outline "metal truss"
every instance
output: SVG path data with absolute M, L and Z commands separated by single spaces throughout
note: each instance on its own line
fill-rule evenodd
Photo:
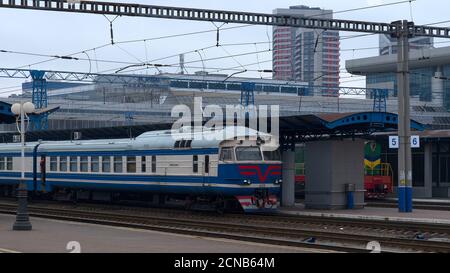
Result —
M 120 84 L 129 85 L 136 84 L 139 79 L 152 79 L 155 77 L 144 75 L 146 76 L 135 75 L 113 74 L 84 73 L 80 72 L 56 71 L 45 71 L 43 78 L 47 80 L 58 81 L 69 81 L 97 83 L 116 84 Z M 32 70 L 20 69 L 0 68 L 0 78 L 15 78 L 32 79 L 31 72 Z
M 258 13 L 203 9 L 148 5 L 91 1 L 69 0 L 0 0 L 0 8 L 7 8 L 41 10 L 82 13 L 142 17 L 173 19 L 204 21 L 258 25 L 264 25 L 283 26 L 332 30 L 337 31 L 343 31 L 386 34 L 396 36 L 403 31 L 401 22 L 385 23 L 344 20 L 303 17 Z M 450 28 L 446 28 L 429 26 L 417 26 L 410 24 L 407 30 L 411 36 L 425 36 L 445 38 L 450 38 Z
M 65 81 L 78 82 L 127 85 L 131 87 L 144 86 L 148 86 L 169 87 L 170 83 L 170 79 L 165 80 L 161 80 L 161 77 L 157 77 L 145 75 L 114 74 L 83 73 L 83 72 L 56 71 L 45 71 L 43 79 L 54 81 Z M 33 78 L 31 74 L 35 70 L 0 68 L 0 78 L 16 78 L 31 79 Z M 353 87 L 339 87 L 338 90 L 340 95 L 348 95 L 363 96 L 373 91 L 372 89 Z M 314 88 L 328 88 L 330 87 L 314 86 Z

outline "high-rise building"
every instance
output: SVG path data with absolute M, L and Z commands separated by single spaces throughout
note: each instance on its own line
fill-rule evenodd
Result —
M 273 76 L 275 80 L 298 81 L 307 82 L 312 88 L 314 94 L 309 95 L 326 96 L 337 96 L 339 91 L 340 51 L 339 31 L 326 31 L 318 29 L 295 28 L 280 26 L 274 26 L 273 31 Z M 299 6 L 292 6 L 288 9 L 275 9 L 273 13 L 279 15 L 284 15 L 300 17 L 307 17 L 333 19 L 333 14 L 332 10 L 325 10 L 301 5 Z
M 398 50 L 398 40 L 399 39 L 390 37 L 389 35 L 381 34 L 379 37 L 379 54 L 382 55 L 386 55 L 397 54 Z M 433 37 L 415 37 L 409 39 L 410 49 L 411 51 L 416 50 L 433 48 L 433 44 L 434 40 Z

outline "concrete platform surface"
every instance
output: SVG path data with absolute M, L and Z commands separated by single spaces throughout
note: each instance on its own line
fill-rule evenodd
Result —
M 419 223 L 427 223 L 450 224 L 450 211 L 419 210 L 415 210 L 411 213 L 400 213 L 397 208 L 385 208 L 367 207 L 363 209 L 351 210 L 334 210 L 330 211 L 310 210 L 305 209 L 303 204 L 296 203 L 295 207 L 287 208 L 280 208 L 280 213 L 283 214 L 305 216 L 332 217 L 342 217 L 352 219 L 382 220 L 395 221 L 405 221 Z
M 160 232 L 89 224 L 68 222 L 35 218 L 30 218 L 33 226 L 33 231 L 11 231 L 15 216 L 0 214 L 0 253 L 12 253 L 16 252 L 35 253 L 68 253 L 80 247 L 82 253 L 183 253 L 291 253 L 324 252 L 319 250 L 297 248 L 293 247 L 271 246 L 261 244 L 223 239 L 189 236 Z

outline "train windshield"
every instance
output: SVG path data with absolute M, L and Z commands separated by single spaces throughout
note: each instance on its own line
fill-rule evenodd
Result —
M 272 151 L 263 151 L 264 159 L 266 161 L 281 161 L 281 157 L 279 149 Z
M 237 148 L 236 149 L 236 159 L 239 161 L 261 161 L 262 159 L 261 151 L 260 151 L 259 147 L 239 147 Z

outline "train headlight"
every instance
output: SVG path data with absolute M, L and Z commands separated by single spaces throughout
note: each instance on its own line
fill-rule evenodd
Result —
M 388 188 L 388 187 L 385 183 L 384 188 L 386 191 Z
M 282 179 L 276 179 L 275 182 L 275 184 L 281 184 L 282 183 Z
M 243 183 L 246 185 L 250 185 L 251 183 L 251 181 L 246 179 L 245 181 L 244 179 Z

